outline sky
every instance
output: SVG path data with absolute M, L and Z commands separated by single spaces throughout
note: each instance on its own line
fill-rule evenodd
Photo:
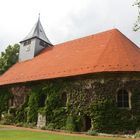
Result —
M 14 45 L 12 44 L 18 43 L 29 33 L 33 26 L 37 21 L 39 12 L 40 14 L 40 19 L 45 31 L 47 36 L 52 43 L 52 44 L 56 44 L 82 37 L 108 30 L 113 28 L 117 28 L 124 34 L 140 47 L 140 31 L 134 32 L 133 30 L 133 26 L 136 20 L 138 15 L 138 11 L 137 7 L 133 6 L 135 0 L 0 0 L 0 51 L 4 51 L 4 50 L 9 44 Z

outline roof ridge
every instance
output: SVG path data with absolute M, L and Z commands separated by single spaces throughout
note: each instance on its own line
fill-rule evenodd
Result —
M 105 30 L 107 31 L 98 32 L 94 34 L 90 34 L 86 36 L 81 37 L 73 39 L 63 42 L 53 45 L 56 46 L 61 45 L 66 43 L 66 44 L 71 42 L 74 41 L 86 38 L 98 35 L 109 32 L 114 32 L 112 31 L 116 30 L 120 31 L 118 29 L 114 28 L 113 29 Z
M 123 36 L 130 42 L 135 46 L 133 47 L 137 47 L 135 48 L 140 49 L 137 45 L 124 34 L 121 32 L 119 31 L 121 30 L 116 29 L 117 33 L 118 32 Z
M 99 61 L 102 56 L 103 53 L 104 55 L 104 53 L 108 46 L 109 48 L 109 45 L 108 45 L 110 42 L 112 38 L 113 34 L 116 34 L 113 32 L 111 32 L 111 34 L 105 46 L 103 51 L 99 57 L 97 61 L 97 64 L 99 64 Z M 107 46 L 107 47 L 106 48 L 106 46 Z
M 133 65 L 133 63 L 131 59 L 130 58 L 129 56 L 128 58 L 128 50 L 125 48 L 128 46 L 124 45 L 123 46 L 125 47 L 121 47 L 121 48 L 126 55 L 125 59 L 126 58 L 128 60 L 129 64 Z M 119 31 L 119 35 L 121 35 L 126 39 L 129 41 L 131 41 L 132 44 L 132 41 L 125 36 L 125 35 L 120 32 Z M 122 42 L 122 38 L 119 38 L 120 42 Z M 137 46 L 136 49 L 138 49 Z M 134 66 L 133 69 L 134 71 Z M 128 65 L 127 63 L 126 65 Z M 124 44 L 124 43 L 123 42 L 123 44 Z M 134 43 L 133 44 L 134 46 Z

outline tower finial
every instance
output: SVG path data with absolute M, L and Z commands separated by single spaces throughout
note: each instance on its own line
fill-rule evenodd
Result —
M 38 15 L 38 20 L 40 20 L 40 12 Z

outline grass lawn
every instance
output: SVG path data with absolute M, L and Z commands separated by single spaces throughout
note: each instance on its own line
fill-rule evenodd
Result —
M 104 138 L 88 137 L 72 136 L 67 136 L 56 134 L 52 134 L 45 132 L 35 132 L 24 130 L 16 130 L 12 129 L 14 130 L 0 130 L 0 140 L 119 140 L 119 138 Z

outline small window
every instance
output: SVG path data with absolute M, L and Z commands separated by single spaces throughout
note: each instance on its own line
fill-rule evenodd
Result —
M 129 108 L 130 107 L 129 104 L 129 93 L 124 89 L 120 89 L 117 94 L 117 106 L 120 107 L 125 108 Z
M 45 41 L 40 41 L 40 45 L 44 47 L 47 47 L 47 43 L 43 42 Z
M 24 42 L 24 46 L 31 44 L 31 40 L 28 40 Z

